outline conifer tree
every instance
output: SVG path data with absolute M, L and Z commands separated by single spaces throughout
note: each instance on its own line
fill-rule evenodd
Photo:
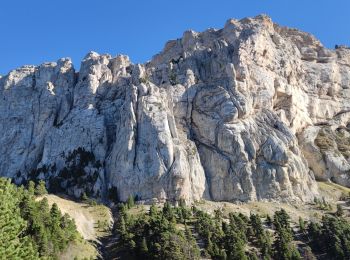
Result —
M 35 195 L 39 196 L 44 195 L 48 193 L 46 187 L 45 181 L 42 180 L 41 179 L 35 189 Z
M 154 217 L 158 214 L 158 210 L 155 204 L 152 204 L 150 208 L 149 213 L 150 217 Z
M 281 211 L 276 211 L 274 217 L 274 224 L 276 231 L 277 236 L 274 243 L 274 258 L 282 260 L 295 260 L 302 259 L 298 251 L 292 242 L 293 240 L 292 232 L 289 221 L 290 217 L 284 209 L 279 210 Z
M 30 237 L 26 235 L 26 223 L 24 219 L 20 216 L 19 209 L 16 204 L 17 204 L 16 197 L 16 191 L 10 181 L 2 178 L 0 178 L 0 258 L 5 259 L 37 259 L 38 256 L 30 240 Z
M 165 203 L 163 207 L 163 216 L 169 221 L 174 222 L 172 223 L 176 222 L 175 218 L 174 211 L 169 202 L 168 201 L 166 202 Z
M 127 205 L 129 209 L 133 207 L 135 204 L 134 196 L 130 195 L 127 200 Z
M 83 202 L 87 202 L 88 200 L 88 198 L 86 192 L 83 192 L 81 195 L 81 199 Z
M 48 200 L 45 196 L 39 203 L 39 212 L 41 212 L 41 216 L 42 222 L 43 223 L 45 227 L 49 227 L 51 223 L 50 208 L 48 202 Z
M 29 181 L 28 186 L 28 191 L 29 195 L 33 196 L 35 193 L 35 183 L 33 181 Z
M 50 211 L 51 221 L 52 219 L 52 225 L 57 226 L 59 226 L 61 217 L 62 217 L 62 215 L 56 203 L 53 203 Z

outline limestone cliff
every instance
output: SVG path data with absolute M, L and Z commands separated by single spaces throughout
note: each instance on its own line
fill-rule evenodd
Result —
M 280 200 L 310 201 L 317 193 L 315 177 L 333 180 L 350 187 L 348 150 L 335 142 L 340 138 L 349 138 L 350 106 L 350 50 L 344 47 L 333 50 L 326 49 L 310 34 L 274 24 L 267 16 L 239 20 L 229 20 L 222 30 L 209 29 L 201 33 L 186 31 L 181 39 L 169 41 L 163 51 L 144 64 L 133 64 L 127 56 L 120 55 L 116 57 L 91 52 L 82 61 L 80 71 L 75 71 L 70 59 L 61 59 L 57 62 L 19 68 L 0 78 L 0 175 L 14 178 L 17 183 L 32 179 L 45 179 L 51 190 L 79 196 L 83 192 L 100 197 L 117 195 L 123 201 L 130 195 L 137 195 L 140 199 L 175 200 L 182 198 L 189 202 L 203 198 L 217 201 Z M 331 148 L 323 146 L 320 141 L 326 134 L 333 142 Z

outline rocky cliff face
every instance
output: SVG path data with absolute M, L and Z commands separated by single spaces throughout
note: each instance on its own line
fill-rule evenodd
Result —
M 130 195 L 137 195 L 140 199 L 177 200 L 181 198 L 190 201 L 202 199 L 240 201 L 267 199 L 309 201 L 318 193 L 315 178 L 330 179 L 350 187 L 348 144 L 350 140 L 348 125 L 350 121 L 350 50 L 343 47 L 333 50 L 326 49 L 310 34 L 279 26 L 265 16 L 229 21 L 222 30 L 210 29 L 201 33 L 186 31 L 182 38 L 168 42 L 163 51 L 146 64 L 133 64 L 127 56 L 112 57 L 91 52 L 83 59 L 79 73 L 75 71 L 70 59 L 62 59 L 55 63 L 46 63 L 39 66 L 25 66 L 12 71 L 0 79 L 0 175 L 14 178 L 19 183 L 31 179 L 45 179 L 51 190 L 79 196 L 83 192 L 96 196 L 117 196 L 123 201 Z

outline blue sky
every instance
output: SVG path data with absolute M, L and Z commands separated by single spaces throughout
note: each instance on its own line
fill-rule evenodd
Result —
M 79 68 L 80 60 L 91 50 L 114 55 L 121 53 L 129 55 L 133 62 L 143 62 L 148 60 L 163 48 L 164 44 L 167 40 L 181 37 L 183 32 L 188 29 L 202 31 L 209 27 L 222 28 L 228 18 L 241 18 L 265 13 L 272 17 L 273 21 L 286 26 L 295 27 L 313 34 L 327 47 L 333 48 L 335 44 L 345 44 L 350 45 L 350 0 L 344 0 L 228 0 L 119 0 L 2 0 L 0 4 L 0 75 L 6 74 L 12 69 L 25 64 L 39 64 L 46 61 L 55 61 L 61 57 L 71 57 L 75 66 Z

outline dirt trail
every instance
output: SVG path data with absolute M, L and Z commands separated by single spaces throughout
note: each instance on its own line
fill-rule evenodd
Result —
M 110 232 L 104 236 L 99 238 L 99 243 L 97 247 L 98 250 L 100 255 L 99 259 L 112 260 L 116 259 L 120 259 L 117 250 L 116 252 L 118 240 L 119 237 L 117 233 L 114 225 L 110 230 Z M 114 219 L 113 223 L 118 223 L 116 222 L 117 218 L 117 209 L 113 208 L 111 210 L 113 221 Z

